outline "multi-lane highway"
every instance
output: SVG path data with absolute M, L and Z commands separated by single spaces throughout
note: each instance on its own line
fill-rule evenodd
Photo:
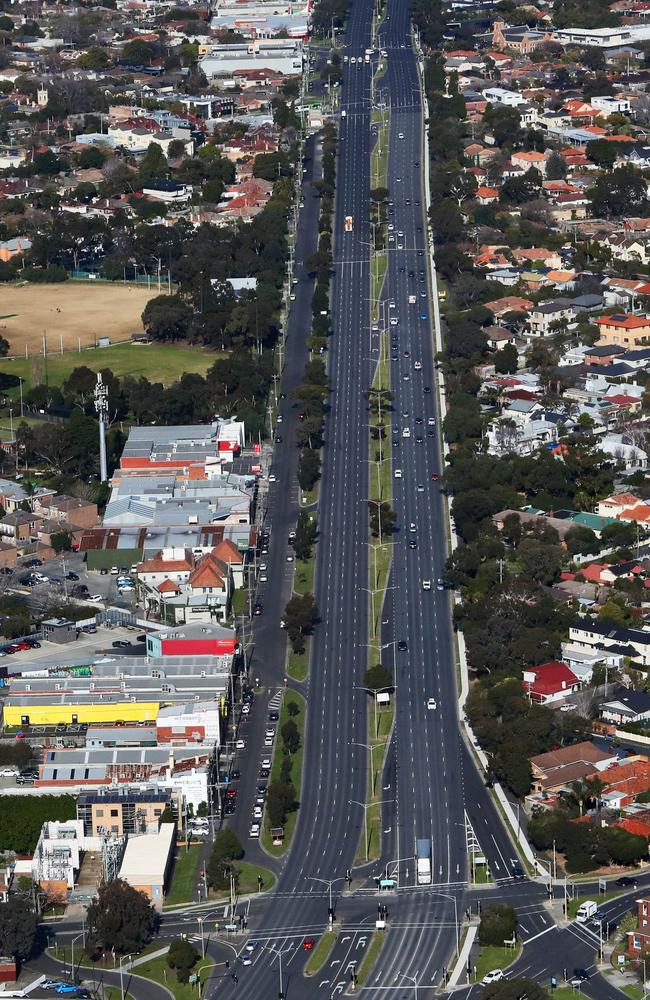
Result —
M 353 0 L 344 35 L 346 63 L 340 98 L 339 145 L 331 307 L 334 332 L 327 355 L 331 392 L 323 459 L 315 593 L 322 620 L 312 640 L 301 808 L 292 848 L 280 866 L 277 890 L 246 905 L 249 936 L 257 942 L 251 965 L 239 966 L 237 984 L 218 965 L 205 994 L 258 1000 L 282 990 L 287 996 L 332 999 L 348 988 L 351 967 L 358 966 L 370 942 L 378 901 L 389 905 L 389 929 L 380 957 L 363 990 L 372 998 L 397 987 L 394 997 L 410 996 L 415 981 L 423 998 L 439 986 L 451 963 L 466 909 L 496 896 L 518 907 L 523 936 L 530 940 L 516 968 L 548 979 L 547 936 L 554 935 L 554 955 L 567 965 L 591 965 L 594 948 L 588 939 L 573 945 L 574 931 L 556 931 L 542 885 L 511 882 L 514 849 L 463 737 L 458 715 L 455 648 L 448 591 L 436 587 L 447 557 L 446 503 L 432 475 L 442 471 L 423 171 L 427 168 L 423 140 L 424 125 L 416 57 L 412 47 L 407 5 L 390 0 L 379 34 L 379 48 L 386 50 L 387 70 L 379 85 L 390 110 L 388 177 L 394 238 L 389 244 L 383 313 L 399 321 L 389 327 L 393 438 L 393 504 L 398 516 L 390 584 L 382 616 L 382 641 L 394 666 L 396 714 L 383 785 L 387 788 L 381 861 L 354 872 L 367 882 L 352 895 L 343 895 L 345 871 L 353 865 L 364 817 L 355 800 L 365 799 L 366 759 L 360 744 L 366 740 L 367 706 L 361 685 L 367 661 L 368 611 L 368 416 L 364 393 L 371 384 L 381 339 L 370 331 L 370 233 L 371 75 L 376 66 L 363 59 L 371 43 L 372 0 Z M 272 524 L 267 586 L 258 596 L 266 607 L 257 622 L 252 673 L 269 693 L 283 683 L 283 636 L 277 623 L 291 588 L 291 564 L 286 564 L 286 533 L 295 521 L 297 497 L 291 493 L 296 461 L 292 435 L 296 416 L 289 397 L 281 405 L 283 438 L 272 463 L 277 479 L 268 496 L 267 522 Z M 302 272 L 290 324 L 282 390 L 289 391 L 300 379 L 305 360 L 311 289 Z M 327 924 L 329 897 L 325 882 L 333 879 L 333 903 L 343 928 L 331 956 L 313 981 L 303 978 L 305 937 L 318 935 Z M 470 822 L 497 885 L 474 890 L 467 885 L 466 823 Z M 296 255 L 299 260 L 315 246 L 317 203 L 308 187 L 317 152 L 312 145 L 304 195 L 306 207 Z M 416 886 L 415 841 L 426 837 L 432 846 L 432 884 Z M 244 778 L 236 825 L 245 840 L 254 777 Z M 371 876 L 390 864 L 399 887 L 379 901 Z M 183 914 L 164 917 L 165 935 L 190 927 L 197 916 Z M 259 744 L 266 704 L 261 698 L 248 725 L 255 734 L 249 753 Z M 242 941 L 207 945 L 215 961 L 236 955 Z M 209 907 L 201 912 L 206 925 L 224 915 Z M 608 995 L 603 983 L 589 986 L 595 997 Z M 353 231 L 344 233 L 344 217 L 353 216 Z M 257 847 L 248 856 L 261 860 Z M 570 957 L 577 946 L 581 961 Z

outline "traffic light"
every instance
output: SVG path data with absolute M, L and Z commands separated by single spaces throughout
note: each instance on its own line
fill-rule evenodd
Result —
M 228 960 L 226 960 L 225 963 L 225 968 L 228 969 L 229 969 L 230 965 L 230 961 Z

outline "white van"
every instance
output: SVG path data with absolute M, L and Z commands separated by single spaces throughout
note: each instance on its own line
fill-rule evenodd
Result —
M 598 903 L 592 900 L 587 900 L 581 904 L 576 913 L 576 922 L 584 924 L 590 921 L 597 911 L 598 907 Z

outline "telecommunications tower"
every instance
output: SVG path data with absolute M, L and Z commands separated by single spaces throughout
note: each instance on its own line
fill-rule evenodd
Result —
M 97 373 L 97 383 L 94 392 L 94 403 L 99 422 L 100 481 L 107 482 L 106 436 L 106 424 L 108 413 L 108 388 L 103 382 L 101 373 Z

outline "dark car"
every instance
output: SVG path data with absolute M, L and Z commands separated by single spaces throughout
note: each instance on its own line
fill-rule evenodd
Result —
M 398 643 L 398 650 L 401 651 L 407 651 L 408 649 L 408 645 L 406 641 L 401 639 Z
M 20 774 L 16 776 L 16 785 L 33 785 L 35 781 L 37 776 L 25 774 Z
M 417 541 L 414 539 L 410 539 L 409 542 L 409 548 L 412 549 L 416 549 L 417 547 Z
M 79 575 L 72 571 L 69 571 L 66 575 L 66 580 L 74 581 L 78 581 L 79 579 Z
M 112 642 L 112 648 L 127 648 L 132 644 L 126 640 L 116 640 Z
M 270 711 L 269 712 L 269 721 L 274 722 L 280 721 L 279 720 L 279 712 L 275 711 L 276 710 L 272 710 Z
M 423 389 L 424 393 L 428 394 L 431 393 L 431 387 L 427 385 L 425 385 Z
M 520 864 L 514 864 L 512 868 L 512 877 L 517 881 L 521 881 L 525 880 L 526 876 L 524 870 Z
M 270 769 L 266 768 L 261 768 L 259 772 L 259 777 L 265 779 L 269 778 L 270 774 Z
M 253 614 L 257 616 L 261 615 L 263 611 L 263 606 L 261 602 L 257 602 L 254 606 L 253 610 Z
M 615 884 L 620 887 L 629 887 L 636 888 L 638 883 L 636 878 L 632 876 L 622 876 L 616 880 Z
M 587 970 L 583 968 L 575 968 L 573 971 L 573 978 L 579 980 L 583 982 L 589 981 L 590 976 Z
M 43 565 L 43 561 L 37 558 L 33 558 L 25 562 L 24 565 L 27 568 L 31 568 L 41 566 Z
M 3 575 L 11 575 L 14 571 L 13 569 L 7 566 L 8 567 L 0 567 L 0 573 Z

